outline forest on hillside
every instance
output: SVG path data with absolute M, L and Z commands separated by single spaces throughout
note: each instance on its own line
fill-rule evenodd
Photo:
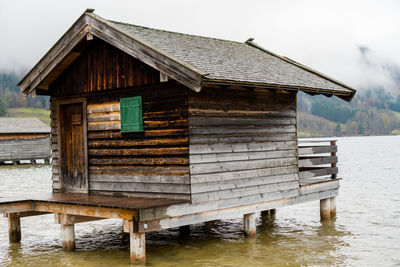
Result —
M 335 97 L 328 98 L 324 96 L 311 96 L 300 92 L 298 95 L 298 110 L 299 136 L 343 136 L 366 135 L 379 135 L 400 134 L 400 95 L 395 97 L 390 93 L 386 92 L 382 87 L 377 89 L 361 90 L 357 93 L 352 102 L 349 103 Z M 49 98 L 45 96 L 29 97 L 24 96 L 17 84 L 26 72 L 25 71 L 0 72 L 0 116 L 17 116 L 8 110 L 18 108 L 34 108 L 49 109 Z
M 20 108 L 24 107 L 49 109 L 49 101 L 48 97 L 42 96 L 33 97 L 31 96 L 26 97 L 21 91 L 17 84 L 21 80 L 26 71 L 21 69 L 20 71 L 0 72 L 0 117 L 9 116 L 8 110 L 12 108 Z
M 400 134 L 400 95 L 395 97 L 390 93 L 385 92 L 383 88 L 377 88 L 377 89 L 359 90 L 352 101 L 349 103 L 335 97 L 330 98 L 323 96 L 310 96 L 303 93 L 298 93 L 299 129 L 300 135 L 307 136 L 343 136 L 366 135 L 381 135 Z

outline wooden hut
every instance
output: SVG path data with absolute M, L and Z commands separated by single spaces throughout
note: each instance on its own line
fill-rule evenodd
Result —
M 36 163 L 36 159 L 43 159 L 47 163 L 49 163 L 50 153 L 50 128 L 42 122 L 36 118 L 0 118 L 0 163 L 7 161 L 11 161 L 16 164 L 23 160 L 28 160 L 32 163 Z
M 26 94 L 47 95 L 51 97 L 51 118 L 53 169 L 53 194 L 20 200 L 18 209 L 15 201 L 7 200 L 0 201 L 0 209 L 9 214 L 10 224 L 10 240 L 18 240 L 18 220 L 26 211 L 28 215 L 52 212 L 56 214 L 56 222 L 62 224 L 64 249 L 74 249 L 73 225 L 77 222 L 104 218 L 123 218 L 125 230 L 131 234 L 131 261 L 145 260 L 145 232 L 165 229 L 220 219 L 244 216 L 245 233 L 255 235 L 255 213 L 312 200 L 321 200 L 321 215 L 324 219 L 334 212 L 334 198 L 338 193 L 336 145 L 332 142 L 325 145 L 310 143 L 299 148 L 297 136 L 296 109 L 296 95 L 298 91 L 337 97 L 350 101 L 355 93 L 354 89 L 292 60 L 277 55 L 259 46 L 250 39 L 243 43 L 190 35 L 154 29 L 107 20 L 87 10 L 25 77 L 19 85 Z

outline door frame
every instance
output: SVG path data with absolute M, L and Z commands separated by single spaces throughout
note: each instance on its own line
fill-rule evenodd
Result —
M 84 159 L 84 167 L 85 169 L 83 173 L 85 177 L 85 183 L 86 189 L 85 191 L 75 192 L 73 193 L 84 193 L 89 194 L 88 168 L 88 157 L 87 134 L 87 102 L 85 97 L 74 97 L 76 98 L 60 99 L 55 99 L 55 103 L 57 118 L 57 147 L 59 155 L 58 159 L 59 161 L 58 167 L 60 183 L 60 191 L 63 187 L 62 180 L 62 175 L 61 162 L 60 157 L 62 156 L 61 145 L 61 133 L 60 135 L 61 123 L 60 119 L 61 117 L 61 110 L 60 106 L 65 105 L 71 104 L 82 103 L 82 121 L 83 125 Z

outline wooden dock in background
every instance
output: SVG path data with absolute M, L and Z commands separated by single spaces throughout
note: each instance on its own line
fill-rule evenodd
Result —
M 6 162 L 10 162 L 16 165 L 26 162 L 33 164 L 37 164 L 37 160 L 43 160 L 45 164 L 50 164 L 50 127 L 49 127 L 39 120 L 35 118 L 0 118 L 0 164 L 5 164 Z

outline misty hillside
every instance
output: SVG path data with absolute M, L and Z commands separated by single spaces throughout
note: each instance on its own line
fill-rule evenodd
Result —
M 359 47 L 360 57 L 359 68 L 365 73 L 363 81 L 360 81 L 360 85 L 357 89 L 357 93 L 352 102 L 348 103 L 335 97 L 329 98 L 322 96 L 310 96 L 303 93 L 298 93 L 299 129 L 299 135 L 304 136 L 322 136 L 365 135 L 379 135 L 400 134 L 400 66 L 389 60 L 382 58 L 367 47 Z

